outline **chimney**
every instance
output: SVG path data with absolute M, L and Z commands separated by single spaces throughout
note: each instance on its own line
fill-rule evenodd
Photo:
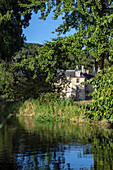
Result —
M 89 74 L 89 70 L 86 70 L 86 73 Z
M 79 70 L 78 65 L 77 65 L 75 69 L 75 70 Z
M 82 73 L 85 73 L 85 70 L 83 65 L 82 64 L 81 69 Z
M 95 66 L 93 69 L 92 75 L 95 76 Z

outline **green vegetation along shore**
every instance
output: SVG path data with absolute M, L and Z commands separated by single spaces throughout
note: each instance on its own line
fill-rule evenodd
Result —
M 108 119 L 103 116 L 102 117 L 98 117 L 92 114 L 92 111 L 89 110 L 89 105 L 91 104 L 85 104 L 78 101 L 79 102 L 76 102 L 71 99 L 61 99 L 56 95 L 49 93 L 45 95 L 43 95 L 37 99 L 31 99 L 24 101 L 20 101 L 14 102 L 12 101 L 2 102 L 2 106 L 4 106 L 1 108 L 0 117 L 2 117 L 2 122 L 8 115 L 12 114 L 12 115 L 28 117 L 27 116 L 33 117 L 36 121 L 44 122 L 45 121 L 61 121 L 82 122 L 93 123 L 96 121 L 98 126 L 98 122 L 102 122 L 102 126 L 109 126 L 109 128 L 112 128 L 112 122 L 111 117 Z

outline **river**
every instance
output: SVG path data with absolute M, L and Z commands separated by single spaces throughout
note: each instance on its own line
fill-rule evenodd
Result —
M 77 123 L 71 124 L 73 123 L 53 122 L 37 122 L 32 118 L 23 118 L 11 118 L 0 131 L 0 170 L 10 170 L 8 169 L 15 170 L 19 169 L 22 170 L 30 170 L 34 169 L 43 170 L 61 170 L 59 169 L 66 170 L 91 170 L 95 169 L 100 170 L 113 170 L 113 130 L 108 130 L 98 129 L 93 126 L 81 123 Z

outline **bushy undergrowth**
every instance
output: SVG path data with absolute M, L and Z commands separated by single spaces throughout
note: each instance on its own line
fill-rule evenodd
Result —
M 15 115 L 20 112 L 19 111 L 20 108 L 23 104 L 23 102 L 19 102 L 9 101 L 0 101 L 0 122 L 1 122 L 5 119 L 6 119 L 7 116 L 11 114 Z

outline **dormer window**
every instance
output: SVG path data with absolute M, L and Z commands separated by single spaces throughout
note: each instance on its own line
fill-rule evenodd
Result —
M 80 75 L 81 71 L 79 70 L 77 71 L 75 71 L 75 75 L 76 77 L 80 77 Z

